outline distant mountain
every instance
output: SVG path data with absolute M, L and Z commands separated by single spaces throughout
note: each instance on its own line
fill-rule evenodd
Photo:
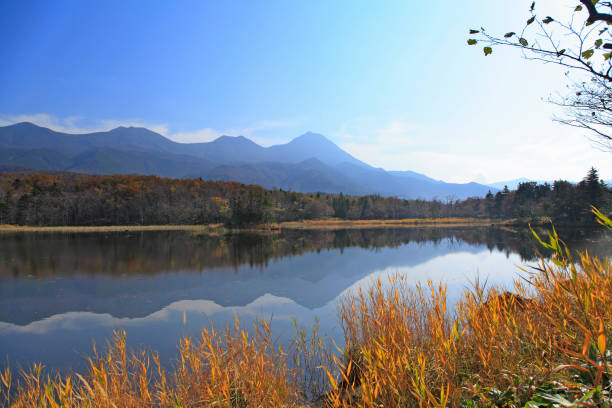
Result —
M 60 151 L 47 148 L 36 148 L 32 149 L 20 148 L 0 147 L 0 163 L 5 166 L 20 166 L 37 169 L 48 170 L 63 170 L 71 165 L 71 157 Z
M 308 132 L 283 145 L 277 145 L 269 147 L 268 150 L 270 155 L 269 160 L 279 162 L 288 162 L 293 163 L 303 161 L 312 158 L 316 158 L 322 162 L 329 165 L 337 165 L 343 163 L 347 163 L 367 168 L 372 168 L 372 167 L 350 155 L 328 139 L 322 135 L 310 132 Z
M 211 169 L 215 166 L 206 160 L 192 156 L 157 152 L 122 151 L 108 148 L 102 148 L 94 150 L 90 150 L 76 156 L 65 170 L 82 173 L 95 174 L 155 174 L 166 177 L 181 178 L 189 172 L 199 172 Z
M 484 196 L 489 190 L 498 191 L 476 183 L 456 184 L 437 181 L 432 182 L 418 178 L 401 177 L 395 176 L 381 169 L 368 168 L 347 163 L 341 163 L 336 166 L 329 166 L 316 159 L 311 159 L 297 164 L 275 163 L 248 164 L 236 166 L 227 165 L 217 167 L 210 171 L 198 175 L 204 179 L 208 179 L 224 181 L 237 181 L 247 184 L 258 184 L 268 188 L 278 188 L 301 192 L 341 192 L 352 195 L 377 194 L 385 196 L 394 196 L 410 199 L 463 199 L 473 196 Z
M 393 174 L 391 175 L 402 177 L 416 179 L 439 183 L 443 183 L 442 181 L 434 179 L 420 173 L 419 173 L 412 171 L 407 170 L 405 171 L 388 171 L 388 173 Z
M 519 183 L 529 182 L 533 180 L 523 177 L 520 178 L 514 179 L 513 180 L 503 181 L 487 184 L 488 186 L 501 190 L 506 186 L 511 190 L 516 190 L 516 187 L 517 189 Z
M 41 170 L 66 171 L 94 174 L 151 174 L 173 178 L 194 177 L 216 180 L 233 181 L 301 192 L 341 192 L 352 195 L 377 194 L 406 198 L 439 199 L 462 199 L 472 196 L 483 196 L 492 188 L 476 183 L 458 184 L 446 183 L 412 171 L 388 171 L 370 166 L 347 153 L 323 135 L 308 132 L 285 144 L 263 147 L 244 137 L 222 136 L 209 143 L 177 143 L 145 128 L 119 127 L 109 131 L 86 134 L 66 134 L 25 122 L 0 128 L 0 168 L 29 168 Z
M 334 168 L 326 165 L 317 159 L 310 159 L 296 164 L 284 163 L 270 163 L 246 164 L 237 166 L 225 165 L 217 167 L 210 171 L 200 175 L 202 178 L 223 181 L 236 181 L 246 184 L 257 184 L 270 189 L 276 189 L 281 188 L 285 190 L 304 192 L 326 192 L 330 193 L 341 192 L 354 195 L 367 194 L 372 191 L 361 186 L 359 182 L 346 175 Z
M 183 153 L 187 150 L 181 148 L 178 144 L 154 132 L 144 128 L 128 127 L 119 127 L 106 132 L 98 132 L 86 134 L 70 134 L 58 132 L 26 122 L 22 122 L 4 127 L 0 127 L 0 146 L 12 148 L 30 149 L 34 148 L 41 149 L 50 149 L 63 152 L 68 155 L 81 153 L 89 150 L 106 147 L 122 150 L 143 151 L 153 151 L 177 153 Z
M 199 157 L 211 159 L 218 163 L 228 163 L 237 164 L 269 161 L 269 155 L 267 149 L 242 136 L 233 137 L 229 136 L 222 136 L 209 143 L 177 144 L 181 147 L 185 146 L 189 149 L 182 152 Z

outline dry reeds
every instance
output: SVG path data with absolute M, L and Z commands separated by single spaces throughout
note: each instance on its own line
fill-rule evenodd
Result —
M 609 406 L 611 402 L 612 354 L 608 348 L 612 325 L 612 266 L 609 261 L 592 258 L 588 253 L 580 255 L 579 267 L 572 261 L 569 251 L 553 233 L 547 246 L 556 252 L 552 262 L 543 261 L 523 280 L 517 280 L 514 293 L 476 286 L 464 294 L 455 309 L 448 310 L 446 302 L 446 287 L 431 283 L 412 289 L 406 287 L 402 276 L 395 276 L 348 298 L 340 305 L 340 316 L 347 341 L 345 356 L 335 360 L 341 376 L 338 380 L 330 370 L 329 377 L 334 389 L 329 395 L 329 405 L 336 407 L 376 407 L 537 406 Z
M 443 227 L 455 226 L 474 226 L 491 225 L 495 224 L 500 225 L 506 223 L 505 221 L 487 219 L 471 218 L 447 217 L 445 218 L 420 218 L 398 219 L 374 219 L 370 220 L 364 219 L 357 220 L 341 219 L 329 219 L 313 220 L 291 221 L 283 222 L 279 225 L 281 229 L 303 229 L 312 230 L 341 229 L 378 228 L 403 228 L 428 227 L 445 226 Z
M 1 375 L 4 405 L 12 407 L 88 407 L 92 408 L 101 407 L 214 407 L 241 408 L 262 407 L 266 408 L 298 406 L 299 397 L 294 381 L 294 370 L 290 370 L 287 365 L 288 358 L 282 350 L 274 347 L 268 324 L 264 321 L 257 325 L 252 335 L 240 328 L 237 322 L 235 328 L 220 335 L 212 329 L 202 331 L 201 336 L 197 341 L 187 338 L 182 339 L 179 346 L 179 356 L 176 368 L 170 374 L 164 370 L 155 354 L 143 352 L 129 352 L 126 348 L 125 333 L 118 332 L 104 355 L 99 355 L 94 351 L 94 357 L 89 360 L 89 370 L 85 375 L 42 377 L 42 365 L 35 365 L 31 371 L 23 373 L 16 389 L 10 389 L 15 385 L 8 368 Z

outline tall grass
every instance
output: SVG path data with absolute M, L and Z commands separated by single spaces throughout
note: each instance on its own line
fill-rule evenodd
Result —
M 608 347 L 612 326 L 612 267 L 609 259 L 594 259 L 587 253 L 581 254 L 578 264 L 572 261 L 570 252 L 553 232 L 547 245 L 555 254 L 551 262 L 542 261 L 526 277 L 515 282 L 514 293 L 476 285 L 464 294 L 456 306 L 449 311 L 445 286 L 430 283 L 410 289 L 402 276 L 394 276 L 346 299 L 340 306 L 340 316 L 347 342 L 344 358 L 336 358 L 335 364 L 342 377 L 336 378 L 330 370 L 329 379 L 334 389 L 329 395 L 329 405 L 336 407 L 361 407 L 556 406 L 607 406 L 611 404 L 612 354 Z
M 297 406 L 300 398 L 294 380 L 295 370 L 288 369 L 286 353 L 282 350 L 274 347 L 269 325 L 265 321 L 257 325 L 252 335 L 240 328 L 237 322 L 235 328 L 219 333 L 213 330 L 203 330 L 199 339 L 183 338 L 179 345 L 179 356 L 175 367 L 170 373 L 164 370 L 156 354 L 127 351 L 125 333 L 119 331 L 105 353 L 99 356 L 94 349 L 94 356 L 89 361 L 89 370 L 84 375 L 43 377 L 41 365 L 35 365 L 31 371 L 22 373 L 21 380 L 16 385 L 8 368 L 1 375 L 4 405 L 12 407 L 92 407 L 206 407 L 261 407 L 265 408 Z
M 274 345 L 268 323 L 261 321 L 250 334 L 236 323 L 221 334 L 213 329 L 203 330 L 199 339 L 184 338 L 179 342 L 177 363 L 173 369 L 165 371 L 155 353 L 128 351 L 124 332 L 118 332 L 105 353 L 99 354 L 95 349 L 86 373 L 49 378 L 43 375 L 42 365 L 36 365 L 16 381 L 8 368 L 0 374 L 2 405 L 13 407 L 294 407 L 316 402 L 332 407 L 464 407 L 612 406 L 612 353 L 609 340 L 612 333 L 612 265 L 609 259 L 597 259 L 584 252 L 575 260 L 553 230 L 546 243 L 536 234 L 537 239 L 555 254 L 551 261 L 542 260 L 516 281 L 512 293 L 477 283 L 464 293 L 456 305 L 448 305 L 446 286 L 429 282 L 415 288 L 401 274 L 391 277 L 344 299 L 339 306 L 339 316 L 346 342 L 337 354 L 315 330 L 310 334 L 299 329 L 294 347 L 284 350 Z

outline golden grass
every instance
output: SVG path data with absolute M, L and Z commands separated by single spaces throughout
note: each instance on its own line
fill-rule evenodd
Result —
M 612 330 L 612 265 L 609 259 L 597 259 L 584 252 L 575 264 L 569 252 L 555 235 L 546 245 L 556 253 L 550 262 L 543 261 L 523 279 L 515 281 L 514 293 L 483 287 L 477 282 L 465 292 L 456 306 L 448 307 L 445 286 L 430 282 L 414 288 L 399 274 L 344 299 L 339 306 L 339 315 L 346 341 L 340 357 L 327 348 L 315 329 L 310 338 L 301 330 L 292 352 L 275 347 L 268 324 L 264 321 L 256 326 L 251 336 L 237 324 L 223 333 L 205 329 L 198 340 L 184 338 L 179 345 L 179 356 L 174 370 L 165 371 L 155 353 L 126 351 L 124 332 L 118 334 L 105 354 L 90 358 L 88 371 L 82 375 L 43 377 L 40 364 L 15 381 L 8 367 L 0 376 L 0 391 L 6 407 L 293 407 L 322 395 L 328 407 L 460 407 L 608 406 L 612 404 L 612 354 L 609 341 Z
M 284 229 L 306 229 L 313 230 L 326 229 L 377 228 L 404 228 L 442 226 L 450 226 L 454 227 L 465 226 L 500 225 L 504 225 L 510 222 L 490 219 L 462 218 L 425 218 L 419 219 L 371 220 L 349 220 L 337 219 L 315 220 L 306 220 L 256 225 L 240 228 L 227 229 L 221 224 L 195 225 L 141 225 L 89 226 L 38 226 L 0 225 L 0 233 L 21 232 L 63 232 L 68 233 L 91 232 L 126 232 L 149 231 L 188 231 L 215 234 L 239 231 L 267 233 L 274 233 Z
M 295 370 L 290 370 L 287 365 L 288 358 L 282 349 L 274 347 L 268 324 L 264 321 L 256 327 L 252 336 L 237 325 L 223 333 L 216 333 L 214 329 L 202 331 L 200 339 L 183 338 L 179 345 L 179 357 L 174 370 L 168 373 L 163 369 L 156 354 L 145 352 L 131 352 L 127 350 L 125 333 L 117 333 L 105 354 L 99 355 L 94 351 L 94 357 L 89 359 L 89 369 L 84 375 L 43 377 L 41 365 L 35 365 L 31 371 L 22 373 L 20 382 L 16 385 L 8 368 L 0 375 L 5 406 L 16 407 L 63 407 L 116 407 L 120 408 L 143 407 L 232 407 L 256 408 L 293 407 L 299 406 L 300 396 L 295 385 Z
M 89 232 L 125 232 L 148 231 L 192 231 L 201 232 L 214 230 L 222 227 L 222 224 L 198 225 L 142 225 L 110 226 L 30 226 L 6 225 L 0 225 L 0 232 L 64 232 L 68 233 Z
M 414 218 L 410 219 L 378 220 L 347 220 L 339 219 L 317 220 L 308 220 L 280 223 L 280 228 L 291 229 L 323 229 L 356 228 L 412 228 L 422 226 L 430 227 L 435 226 L 451 226 L 455 227 L 460 226 L 476 226 L 498 224 L 503 224 L 503 221 L 488 219 L 464 218 L 425 218 L 419 219 Z
M 569 251 L 557 242 L 553 246 L 556 252 L 552 263 L 542 262 L 526 281 L 515 281 L 515 293 L 502 292 L 495 288 L 486 290 L 478 285 L 464 294 L 457 306 L 451 310 L 447 308 L 445 287 L 431 283 L 412 289 L 406 287 L 402 276 L 394 276 L 385 285 L 380 281 L 373 287 L 346 299 L 340 306 L 340 316 L 347 342 L 344 359 L 336 359 L 336 368 L 343 376 L 336 380 L 332 371 L 328 374 L 334 390 L 329 395 L 330 405 L 336 407 L 391 407 L 526 406 L 530 401 L 535 405 L 561 398 L 570 406 L 607 406 L 611 403 L 612 355 L 608 347 L 612 326 L 612 266 L 609 260 L 597 260 L 586 253 L 580 256 L 580 268 L 570 261 Z

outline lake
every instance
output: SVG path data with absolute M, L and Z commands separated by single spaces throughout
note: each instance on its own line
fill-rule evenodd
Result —
M 197 336 L 201 328 L 211 324 L 221 328 L 239 318 L 243 326 L 249 327 L 259 318 L 271 319 L 273 333 L 279 345 L 288 344 L 295 334 L 294 321 L 304 329 L 318 322 L 321 332 L 338 341 L 343 338 L 336 316 L 336 304 L 346 294 L 392 274 L 404 273 L 413 284 L 430 280 L 446 282 L 451 303 L 477 278 L 509 288 L 520 271 L 517 267 L 535 263 L 537 246 L 529 231 L 475 227 L 468 228 L 356 229 L 329 231 L 290 230 L 268 235 L 246 233 L 218 236 L 179 231 L 118 232 L 114 233 L 0 233 L 0 358 L 14 367 L 28 367 L 37 361 L 54 370 L 82 369 L 94 343 L 100 346 L 118 329 L 125 329 L 131 346 L 156 350 L 166 365 L 174 360 L 178 338 L 184 335 Z M 561 234 L 572 248 L 581 249 L 587 246 L 598 255 L 609 256 L 611 237 L 598 229 L 590 231 L 571 231 Z

